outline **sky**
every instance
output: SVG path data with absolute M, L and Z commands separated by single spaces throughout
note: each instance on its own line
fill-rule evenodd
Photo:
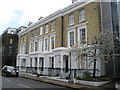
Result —
M 72 0 L 0 0 L 0 34 L 2 34 L 4 30 L 5 30 L 9 27 L 15 28 L 19 28 L 21 26 L 27 26 L 29 22 L 29 21 L 36 22 L 37 22 L 37 21 L 40 16 L 45 17 L 60 9 L 61 9 L 71 4 L 72 4 Z

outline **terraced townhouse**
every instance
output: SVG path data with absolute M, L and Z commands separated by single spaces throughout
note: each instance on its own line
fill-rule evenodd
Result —
M 70 69 L 72 70 L 72 74 L 71 74 L 73 77 L 82 75 L 82 72 L 86 70 L 87 69 L 91 71 L 92 73 L 93 69 L 93 64 L 92 64 L 88 66 L 89 62 L 90 61 L 85 61 L 80 63 L 80 67 L 78 67 L 78 61 L 73 58 L 69 58 L 69 48 L 79 42 L 80 42 L 85 45 L 92 43 L 94 40 L 94 35 L 99 35 L 99 34 L 103 28 L 107 28 L 102 24 L 109 19 L 107 19 L 102 18 L 110 12 L 105 12 L 104 8 L 109 9 L 109 7 L 106 7 L 106 5 L 99 2 L 94 2 L 95 0 L 89 0 L 85 2 L 82 2 L 78 1 L 65 8 L 61 10 L 59 10 L 48 16 L 39 20 L 35 23 L 32 24 L 25 29 L 20 32 L 19 33 L 19 42 L 18 47 L 19 47 L 18 51 L 17 60 L 17 66 L 19 67 L 19 71 L 22 73 L 29 73 L 43 75 L 55 76 L 59 76 L 63 78 L 65 78 L 69 77 L 70 73 Z M 98 60 L 97 63 L 97 68 L 96 75 L 99 76 L 104 76 L 106 73 L 104 65 L 102 61 L 103 60 Z M 82 58 L 86 60 L 86 57 Z M 108 4 L 111 5 L 111 3 Z M 111 11 L 110 14 L 111 16 Z

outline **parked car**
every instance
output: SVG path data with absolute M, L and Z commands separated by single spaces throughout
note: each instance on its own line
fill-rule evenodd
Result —
M 17 68 L 13 66 L 9 66 L 5 65 L 2 69 L 2 76 L 7 76 L 5 77 L 10 76 L 14 76 L 18 77 L 19 76 L 19 72 Z

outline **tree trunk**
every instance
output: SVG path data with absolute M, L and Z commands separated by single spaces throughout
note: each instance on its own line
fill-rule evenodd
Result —
M 94 79 L 96 76 L 96 59 L 97 61 L 96 57 L 97 51 L 96 53 L 97 50 L 95 46 L 94 53 L 94 61 L 93 74 Z
M 94 59 L 94 63 L 93 72 L 93 76 L 95 79 L 96 75 L 96 59 Z

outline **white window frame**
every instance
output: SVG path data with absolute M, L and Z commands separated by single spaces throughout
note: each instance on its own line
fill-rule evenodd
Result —
M 80 30 L 85 28 L 85 32 L 86 36 L 85 38 L 86 42 L 85 44 L 87 44 L 87 25 L 85 24 L 81 25 L 78 27 L 78 42 L 80 43 L 81 42 L 80 38 L 81 34 Z
M 22 59 L 21 62 L 21 66 L 25 68 L 26 68 L 26 59 Z
M 71 13 L 69 16 L 69 26 L 74 25 L 75 17 L 74 13 Z
M 30 38 L 33 38 L 34 36 L 34 31 L 31 31 L 30 36 Z
M 29 60 L 30 60 L 29 64 L 30 62 L 30 67 L 34 66 L 32 64 L 33 61 L 31 57 Z
M 43 33 L 43 27 L 41 25 L 40 30 L 40 35 L 44 34 Z
M 51 24 L 51 31 L 55 31 L 55 22 L 54 20 Z
M 39 34 L 39 29 L 37 27 L 35 30 L 35 36 L 36 38 Z
M 35 52 L 39 51 L 38 50 L 38 43 L 39 42 L 35 41 Z
M 54 50 L 55 48 L 55 35 L 51 35 L 53 36 L 50 36 L 50 50 L 52 50 L 52 37 L 54 37 Z
M 51 68 L 55 68 L 55 58 L 54 58 L 55 57 L 49 57 L 49 65 Z M 52 58 L 53 58 L 53 60 L 52 62 Z
M 49 25 L 47 25 L 49 24 L 45 25 L 45 34 L 48 33 L 48 29 Z
M 26 50 L 26 45 L 24 43 L 23 48 L 23 54 L 25 54 Z
M 88 61 L 84 60 L 86 61 L 82 60 L 80 64 L 80 69 L 87 69 L 87 65 Z M 84 59 L 87 59 L 87 55 L 85 58 L 84 56 Z M 81 67 L 84 66 L 86 68 Z M 81 64 L 85 63 L 84 64 L 84 65 Z M 82 58 L 82 59 L 83 59 L 83 58 Z
M 10 39 L 10 44 L 14 43 L 13 42 L 13 39 Z
M 38 50 L 38 43 L 37 39 L 34 43 L 34 52 L 37 52 Z M 36 45 L 36 43 L 37 43 L 37 44 Z
M 81 22 L 85 20 L 85 10 L 84 8 L 82 9 L 80 9 L 79 12 L 79 22 Z M 80 18 L 83 17 L 84 17 L 84 18 Z
M 76 43 L 76 34 L 75 29 L 71 29 L 73 30 L 69 30 L 68 33 L 68 47 L 70 48 L 71 47 L 70 44 L 70 32 L 74 32 L 74 46 Z
M 48 51 L 48 37 L 44 38 L 44 51 L 47 51 Z M 47 39 L 47 50 L 46 50 L 45 45 L 46 47 L 45 43 L 45 40 Z
M 30 42 L 30 51 L 31 53 L 34 52 L 34 43 L 32 42 Z M 31 45 L 32 43 L 32 47 Z
M 42 48 L 44 47 L 42 47 L 43 43 L 41 38 L 39 41 L 39 52 L 42 52 Z

